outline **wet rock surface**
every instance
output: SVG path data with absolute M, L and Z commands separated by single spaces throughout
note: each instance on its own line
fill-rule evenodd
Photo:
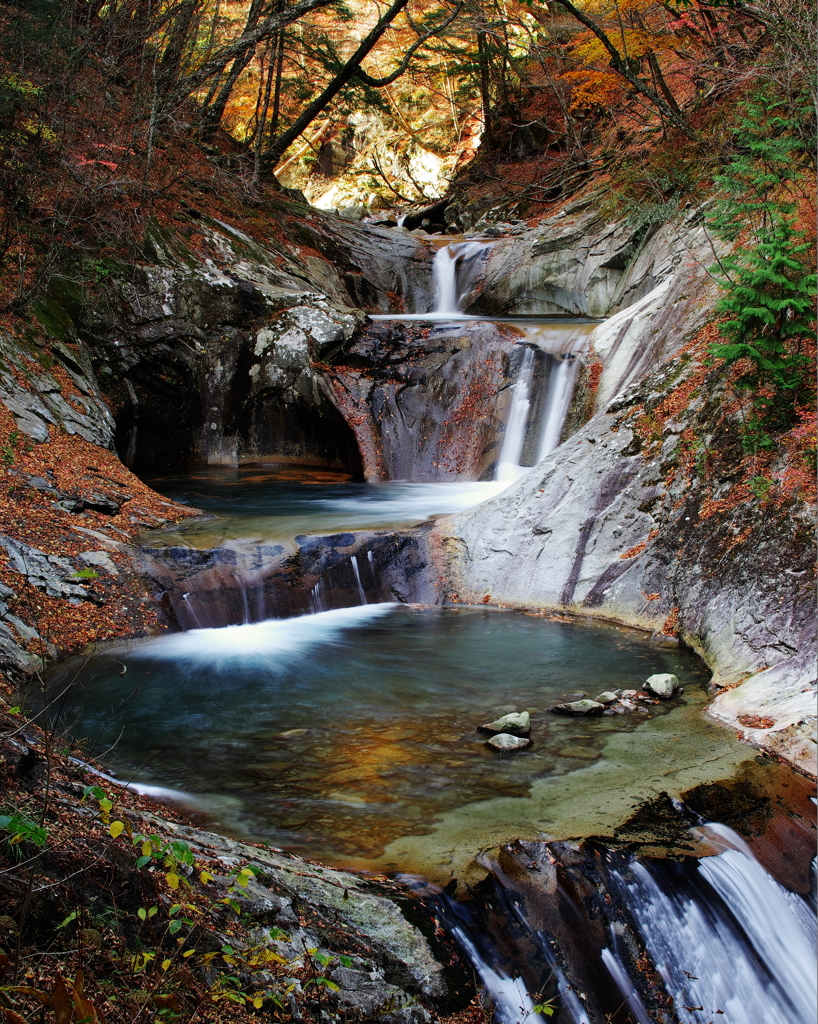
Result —
M 530 738 L 506 732 L 500 732 L 489 739 L 485 745 L 504 753 L 521 750 L 531 746 L 532 742 Z
M 523 357 L 522 335 L 512 327 L 487 323 L 447 324 L 433 327 L 397 322 L 370 323 L 343 351 L 332 358 L 324 383 L 354 431 L 363 460 L 365 477 L 370 480 L 490 480 L 501 449 L 502 428 L 508 409 L 511 383 Z
M 515 735 L 522 736 L 528 734 L 531 730 L 531 724 L 529 712 L 521 712 L 519 713 L 510 713 L 499 718 L 492 722 L 479 726 L 480 730 L 489 732 L 500 733 L 508 733 Z
M 571 715 L 584 715 L 597 714 L 604 710 L 605 705 L 596 701 L 584 699 L 558 704 L 551 707 L 547 710 L 552 713 Z

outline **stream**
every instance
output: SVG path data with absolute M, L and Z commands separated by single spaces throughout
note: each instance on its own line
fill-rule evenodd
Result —
M 479 607 L 433 606 L 386 600 L 373 552 L 345 553 L 348 585 L 339 590 L 321 576 L 309 592 L 308 613 L 277 618 L 256 575 L 243 575 L 237 552 L 295 551 L 302 539 L 361 531 L 402 530 L 489 499 L 558 447 L 579 365 L 596 325 L 543 318 L 517 322 L 523 346 L 491 481 L 360 483 L 329 472 L 281 466 L 205 467 L 147 480 L 157 491 L 207 512 L 208 517 L 145 539 L 146 546 L 160 560 L 165 550 L 190 560 L 220 550 L 235 588 L 216 625 L 192 591 L 185 593 L 191 628 L 109 648 L 89 661 L 63 664 L 49 683 L 56 688 L 72 682 L 62 722 L 122 779 L 185 808 L 195 821 L 342 867 L 401 875 L 433 901 L 439 918 L 474 964 L 502 1024 L 538 1020 L 535 1004 L 546 1002 L 556 1024 L 708 1024 L 805 1024 L 815 1019 L 815 927 L 808 867 L 796 893 L 780 883 L 736 832 L 681 805 L 678 794 L 734 776 L 754 761 L 754 752 L 704 717 L 709 673 L 692 651 L 659 644 L 638 631 L 601 623 Z M 459 318 L 478 277 L 485 241 L 465 240 L 439 246 L 434 262 L 438 306 L 433 313 L 404 315 L 444 323 Z M 656 856 L 656 841 L 641 855 L 605 847 L 634 809 L 663 799 L 673 803 L 688 847 L 674 839 L 671 860 Z M 676 673 L 685 691 L 668 701 L 583 717 L 554 715 L 548 707 L 607 689 L 636 690 L 655 672 Z M 527 710 L 532 717 L 532 748 L 508 757 L 488 747 L 479 726 L 508 712 Z M 451 880 L 476 882 L 470 900 L 453 900 Z

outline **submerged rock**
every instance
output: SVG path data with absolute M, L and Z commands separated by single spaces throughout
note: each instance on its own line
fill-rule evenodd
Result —
M 651 676 L 647 679 L 644 685 L 645 690 L 654 695 L 663 699 L 669 699 L 679 688 L 679 681 L 676 675 L 668 673 L 659 673 Z
M 493 722 L 481 725 L 479 728 L 484 731 L 496 733 L 509 733 L 518 736 L 523 736 L 529 734 L 531 729 L 530 718 L 528 711 L 524 711 L 519 713 L 512 713 L 504 715 Z
M 578 715 L 585 715 L 598 713 L 604 710 L 605 705 L 597 701 L 588 699 L 580 700 L 558 704 L 547 709 L 549 712 L 561 714 Z
M 486 745 L 503 752 L 521 750 L 530 746 L 532 742 L 530 738 L 516 736 L 509 733 L 499 733 L 488 740 Z

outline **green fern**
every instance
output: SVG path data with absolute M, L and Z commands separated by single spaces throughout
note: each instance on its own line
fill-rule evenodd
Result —
M 737 386 L 754 392 L 755 419 L 784 430 L 793 424 L 797 404 L 805 400 L 811 375 L 809 358 L 802 350 L 806 339 L 812 335 L 815 312 L 816 276 L 812 269 L 811 246 L 794 223 L 795 204 L 784 198 L 787 186 L 806 170 L 810 155 L 809 140 L 802 138 L 803 120 L 801 105 L 793 106 L 782 100 L 762 97 L 751 100 L 734 138 L 740 153 L 716 180 L 722 191 L 709 220 L 718 237 L 734 242 L 743 231 L 749 236 L 745 244 L 710 269 L 720 278 L 725 292 L 715 310 L 730 317 L 718 327 L 727 340 L 711 346 L 711 354 L 729 366 L 745 358 L 750 368 L 737 379 Z

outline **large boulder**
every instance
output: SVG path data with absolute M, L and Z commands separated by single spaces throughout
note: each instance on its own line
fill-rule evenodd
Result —
M 680 688 L 679 680 L 675 674 L 667 673 L 658 673 L 650 676 L 646 681 L 643 688 L 650 693 L 662 699 L 669 699 Z
M 530 716 L 528 712 L 524 711 L 519 713 L 510 713 L 503 716 L 492 722 L 480 726 L 480 730 L 495 733 L 509 733 L 513 735 L 522 736 L 527 735 L 531 729 Z

